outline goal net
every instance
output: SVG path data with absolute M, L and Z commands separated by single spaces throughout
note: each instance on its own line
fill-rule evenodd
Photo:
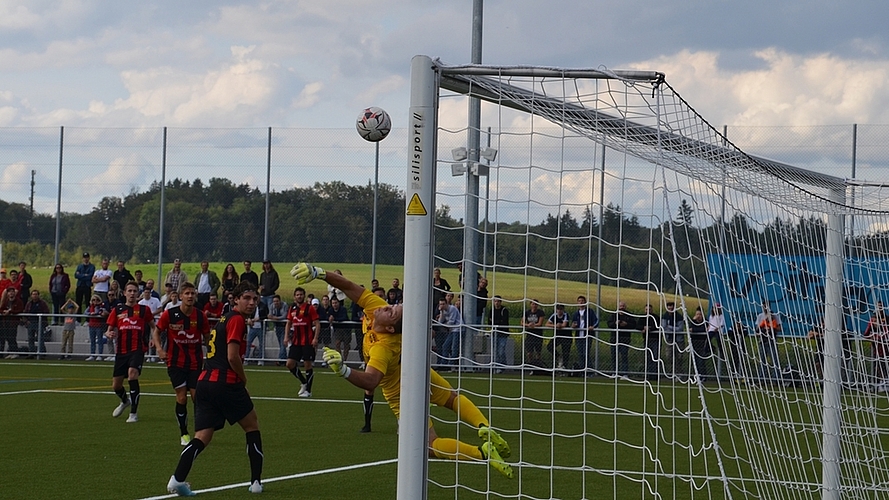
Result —
M 658 72 L 570 70 L 536 67 L 451 66 L 417 55 L 413 65 L 405 268 L 412 293 L 405 297 L 405 331 L 432 331 L 429 337 L 405 334 L 398 498 L 408 489 L 406 473 L 421 479 L 429 498 L 877 498 L 889 493 L 889 462 L 885 453 L 889 423 L 889 333 L 881 302 L 889 303 L 889 192 L 878 183 L 855 182 L 746 154 L 705 121 Z M 459 391 L 477 404 L 512 447 L 513 480 L 473 460 L 423 462 L 427 413 L 439 435 L 477 442 L 476 432 L 447 412 L 428 406 L 428 361 Z M 462 307 L 464 327 L 454 338 L 435 321 L 432 267 L 453 268 L 462 264 L 463 284 L 451 284 Z M 474 98 L 480 102 L 480 127 L 466 127 L 466 111 Z M 503 307 L 508 312 L 509 325 L 491 324 Z

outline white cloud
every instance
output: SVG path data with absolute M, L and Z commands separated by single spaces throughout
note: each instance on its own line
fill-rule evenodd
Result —
M 324 88 L 324 84 L 321 82 L 311 82 L 304 87 L 297 97 L 293 99 L 291 106 L 294 108 L 309 108 L 317 104 L 321 97 L 320 94 Z
M 712 124 L 753 125 L 802 125 L 809 126 L 844 123 L 882 123 L 889 120 L 889 60 L 864 60 L 844 59 L 829 54 L 795 55 L 775 48 L 757 51 L 754 55 L 761 63 L 760 67 L 749 69 L 731 69 L 720 66 L 719 52 L 705 51 L 693 52 L 687 50 L 632 64 L 632 68 L 662 71 L 666 74 L 666 80 Z

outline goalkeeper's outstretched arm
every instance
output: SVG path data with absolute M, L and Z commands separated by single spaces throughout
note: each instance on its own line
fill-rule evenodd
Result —
M 324 347 L 323 354 L 323 360 L 327 363 L 329 368 L 337 375 L 344 378 L 354 385 L 365 390 L 372 391 L 378 386 L 384 374 L 371 366 L 367 367 L 366 371 L 362 371 L 357 369 L 354 370 L 344 364 L 341 354 L 337 351 L 328 347 Z
M 325 281 L 332 286 L 343 291 L 350 300 L 357 302 L 364 291 L 364 287 L 349 280 L 340 274 L 335 272 L 327 273 L 321 268 L 306 262 L 300 262 L 291 268 L 291 274 L 296 280 L 298 284 L 305 284 L 312 281 L 317 278 Z

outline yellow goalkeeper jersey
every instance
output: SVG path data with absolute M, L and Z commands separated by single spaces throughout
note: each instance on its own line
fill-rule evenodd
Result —
M 373 330 L 374 317 L 376 309 L 388 306 L 386 301 L 368 290 L 365 290 L 359 299 L 358 304 L 364 311 L 367 328 L 364 338 L 364 347 L 366 365 L 384 373 L 379 386 L 390 407 L 397 419 L 400 415 L 401 341 L 401 334 L 381 333 Z

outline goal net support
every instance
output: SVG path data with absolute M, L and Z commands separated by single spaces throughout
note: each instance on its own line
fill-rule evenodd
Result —
M 889 325 L 881 307 L 889 298 L 889 194 L 882 184 L 848 180 L 744 153 L 711 126 L 657 72 L 559 69 L 538 67 L 449 66 L 422 55 L 412 60 L 405 250 L 405 293 L 398 487 L 398 499 L 439 498 L 876 498 L 889 494 L 889 461 L 885 452 L 889 425 Z M 427 460 L 430 417 L 438 435 L 478 442 L 478 434 L 449 411 L 429 407 L 429 366 L 441 371 L 458 392 L 475 402 L 511 446 L 515 479 L 507 479 L 479 460 Z M 453 269 L 460 263 L 467 273 L 451 288 L 464 313 L 462 330 L 446 327 L 437 318 L 432 268 Z M 469 100 L 481 101 L 481 128 L 462 125 Z M 481 193 L 467 191 L 466 176 L 478 176 Z M 496 325 L 502 307 L 509 312 L 509 325 Z

